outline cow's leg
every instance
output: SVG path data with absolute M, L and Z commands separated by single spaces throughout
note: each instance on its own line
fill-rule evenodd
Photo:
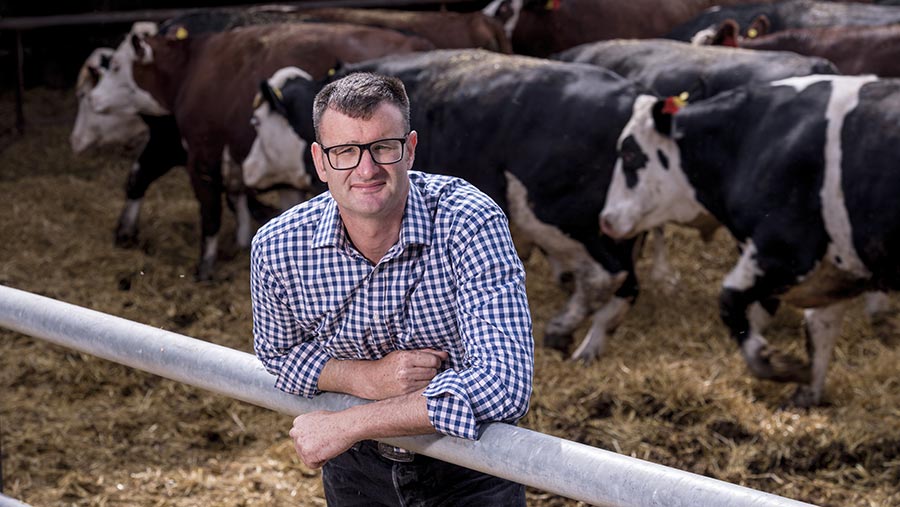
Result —
M 668 260 L 666 248 L 664 231 L 663 227 L 656 227 L 650 233 L 651 241 L 650 246 L 652 250 L 652 266 L 650 276 L 651 280 L 658 284 L 674 284 L 677 278 Z
M 864 294 L 864 310 L 871 324 L 874 326 L 880 325 L 886 318 L 891 315 L 891 303 L 887 292 L 871 291 Z
M 115 234 L 115 245 L 126 248 L 135 246 L 138 241 L 138 224 L 142 202 L 147 190 L 151 184 L 170 170 L 174 166 L 163 160 L 158 160 L 150 156 L 145 156 L 143 152 L 141 157 L 133 164 L 128 176 L 126 184 L 126 201 L 117 223 Z
M 720 316 L 741 349 L 742 354 L 752 374 L 759 378 L 785 382 L 808 383 L 810 376 L 809 367 L 799 359 L 779 351 L 770 345 L 761 333 L 761 311 L 753 310 L 755 302 L 769 302 L 770 295 L 766 287 L 773 285 L 772 280 L 768 280 L 757 265 L 755 248 L 745 248 L 738 263 L 726 278 L 720 296 Z
M 586 317 L 588 312 L 588 305 L 583 284 L 576 279 L 575 288 L 569 298 L 564 309 L 550 320 L 546 325 L 543 342 L 544 346 L 566 353 L 573 340 L 574 331 Z
M 218 254 L 218 233 L 221 227 L 222 204 L 221 200 L 222 190 L 221 174 L 217 167 L 209 167 L 219 165 L 189 159 L 188 168 L 194 193 L 200 205 L 201 225 L 201 252 L 200 259 L 196 272 L 196 278 L 202 281 L 211 279 L 214 271 L 215 264 Z
M 173 168 L 186 163 L 186 153 L 182 145 L 174 118 L 170 116 L 160 117 L 141 116 L 149 128 L 149 135 L 136 163 L 131 167 L 126 184 L 126 203 L 117 223 L 115 241 L 118 246 L 132 246 L 137 244 L 139 216 L 143 198 L 150 185 Z
M 572 359 L 587 362 L 599 357 L 604 353 L 607 342 L 607 337 L 620 325 L 631 306 L 631 299 L 614 296 L 610 301 L 592 315 L 591 327 L 581 343 L 572 355 Z
M 229 206 L 235 214 L 236 226 L 235 230 L 236 242 L 239 248 L 244 249 L 249 248 L 254 230 L 252 223 L 252 218 L 248 202 L 248 197 L 243 183 L 241 167 L 235 163 L 230 154 L 228 147 L 223 148 L 221 167 L 223 181 Z
M 840 333 L 844 315 L 847 307 L 845 301 L 825 307 L 805 310 L 804 315 L 807 340 L 807 348 L 812 366 L 812 376 L 809 384 L 800 385 L 794 395 L 792 400 L 795 405 L 802 407 L 809 407 L 821 404 L 825 384 L 826 374 L 836 341 Z

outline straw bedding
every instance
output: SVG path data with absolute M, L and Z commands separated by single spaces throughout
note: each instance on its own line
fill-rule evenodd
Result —
M 670 226 L 666 242 L 679 279 L 658 284 L 648 279 L 649 263 L 641 259 L 642 294 L 599 362 L 587 365 L 567 361 L 557 353 L 538 348 L 533 406 L 521 425 L 586 444 L 816 504 L 832 506 L 900 506 L 900 379 L 897 374 L 899 321 L 892 315 L 873 327 L 855 302 L 845 323 L 828 378 L 826 406 L 804 411 L 784 406 L 792 387 L 751 379 L 716 313 L 716 287 L 735 258 L 731 239 L 721 230 L 711 244 L 703 244 L 693 232 Z M 315 506 L 324 504 L 318 471 L 308 469 L 295 457 L 287 435 L 291 418 L 0 329 L 0 443 L 4 494 L 38 506 L 132 505 L 143 506 Z M 141 245 L 129 251 L 113 247 L 113 228 L 124 198 L 122 189 L 133 155 L 110 149 L 74 158 L 66 144 L 75 109 L 73 93 L 33 89 L 27 95 L 28 134 L 20 139 L 8 132 L 0 135 L 0 283 L 241 350 L 251 352 L 251 317 L 248 290 L 248 253 L 234 247 L 232 216 L 226 215 L 221 260 L 214 282 L 196 283 L 191 276 L 198 253 L 198 210 L 183 169 L 175 169 L 150 189 L 141 215 Z M 546 261 L 537 255 L 527 261 L 529 292 L 538 338 L 545 322 L 564 301 L 564 294 L 550 282 Z M 767 336 L 781 347 L 802 355 L 801 312 L 787 307 L 780 312 Z M 578 502 L 529 489 L 529 505 L 568 506 Z M 14 117 L 11 94 L 0 96 L 0 130 L 10 128 Z

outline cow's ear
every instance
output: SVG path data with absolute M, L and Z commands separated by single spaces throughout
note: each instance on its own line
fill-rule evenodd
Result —
M 137 62 L 145 64 L 151 63 L 152 59 L 151 54 L 146 42 L 142 36 L 138 34 L 132 34 L 130 37 L 130 41 L 135 54 L 135 58 Z
M 260 94 L 263 100 L 270 105 L 270 108 L 285 117 L 288 117 L 287 111 L 283 100 L 283 96 L 280 90 L 270 85 L 267 80 L 262 80 L 260 83 Z
M 145 51 L 140 38 L 137 33 L 130 36 L 130 41 L 131 45 L 138 60 L 143 59 Z
M 752 21 L 747 30 L 747 38 L 756 38 L 768 34 L 771 28 L 771 23 L 768 17 L 764 14 L 760 14 Z
M 715 35 L 712 40 L 711 45 L 714 45 L 730 47 L 738 47 L 739 25 L 734 19 L 729 18 L 721 22 Z
M 671 137 L 672 128 L 672 124 L 674 120 L 674 115 L 677 111 L 677 108 L 673 111 L 671 101 L 672 97 L 659 100 L 652 106 L 652 115 L 655 129 L 661 134 L 667 137 Z
M 346 68 L 346 63 L 339 59 L 335 61 L 335 62 L 332 68 L 328 70 L 327 74 L 324 80 L 326 83 L 334 80 L 343 73 Z
M 88 75 L 91 82 L 92 87 L 98 84 L 101 77 L 100 71 L 94 66 L 92 65 L 87 67 Z

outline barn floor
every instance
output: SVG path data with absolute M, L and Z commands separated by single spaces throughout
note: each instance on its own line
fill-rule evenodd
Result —
M 672 227 L 667 230 L 668 249 L 678 280 L 653 283 L 646 259 L 639 264 L 644 291 L 600 361 L 586 366 L 564 360 L 558 353 L 537 349 L 534 399 L 523 426 L 590 445 L 823 506 L 900 506 L 900 320 L 894 315 L 873 328 L 854 302 L 835 353 L 827 388 L 827 406 L 805 410 L 784 407 L 793 387 L 751 379 L 717 315 L 716 288 L 734 258 L 732 241 L 721 230 L 711 244 L 703 244 L 694 232 Z M 4 330 L 0 330 L 0 451 L 4 494 L 36 506 L 309 506 L 324 505 L 318 472 L 304 467 L 295 456 L 287 435 L 291 418 Z M 67 143 L 75 111 L 74 93 L 36 89 L 26 94 L 27 135 L 20 139 L 7 130 L 14 122 L 12 94 L 0 95 L 0 224 L 0 283 L 245 351 L 251 351 L 251 319 L 248 289 L 248 254 L 234 248 L 232 216 L 226 215 L 223 254 L 215 282 L 197 283 L 191 278 L 198 251 L 198 211 L 184 171 L 177 168 L 151 188 L 141 215 L 141 244 L 131 251 L 113 247 L 113 228 L 123 201 L 123 186 L 132 158 L 116 150 L 73 157 Z M 563 293 L 550 283 L 547 265 L 538 254 L 527 262 L 529 290 L 538 344 L 545 321 L 563 302 Z M 798 354 L 803 352 L 800 311 L 784 308 L 767 334 L 771 341 Z M 529 506 L 568 506 L 580 503 L 529 489 Z

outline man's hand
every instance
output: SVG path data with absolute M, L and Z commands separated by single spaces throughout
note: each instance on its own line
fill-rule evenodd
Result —
M 321 467 L 329 460 L 345 452 L 355 443 L 362 440 L 399 436 L 430 434 L 436 432 L 428 416 L 426 397 L 422 397 L 423 389 L 404 395 L 372 403 L 357 405 L 338 412 L 318 411 L 298 416 L 294 420 L 290 434 L 297 454 L 306 465 L 313 468 Z
M 377 400 L 391 398 L 419 390 L 425 388 L 436 375 L 440 369 L 442 362 L 450 357 L 447 352 L 427 348 L 414 350 L 399 350 L 391 352 L 381 359 L 371 362 L 372 368 L 370 375 L 369 391 L 367 398 Z
M 440 370 L 442 362 L 449 358 L 448 352 L 427 348 L 412 350 L 396 350 L 377 360 L 328 360 L 319 378 L 319 389 L 323 391 L 340 392 L 371 400 L 382 400 L 424 389 Z
M 322 466 L 330 459 L 344 452 L 352 446 L 356 441 L 344 427 L 341 412 L 317 411 L 295 417 L 293 426 L 289 433 L 293 441 L 294 447 L 301 460 L 310 468 L 318 468 Z

